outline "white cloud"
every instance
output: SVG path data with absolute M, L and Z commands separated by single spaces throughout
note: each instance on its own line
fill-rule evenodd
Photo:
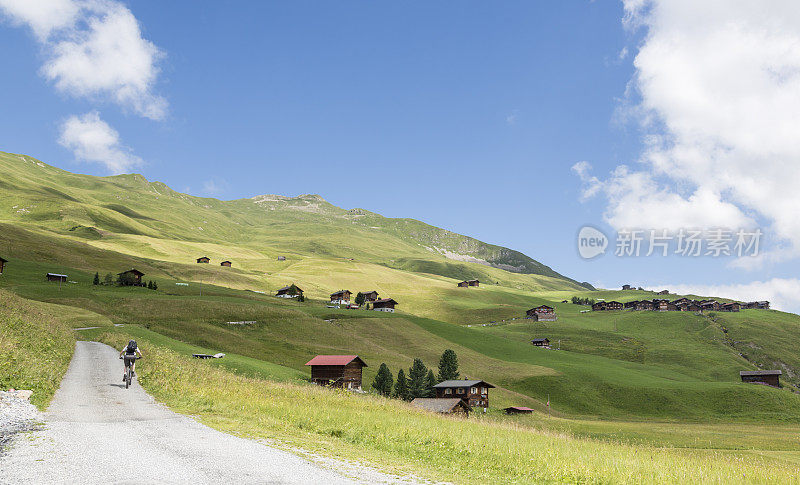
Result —
M 797 295 L 800 294 L 800 279 L 792 279 L 775 278 L 765 281 L 758 281 L 742 284 L 718 285 L 668 284 L 648 287 L 650 289 L 658 289 L 669 288 L 672 293 L 727 298 L 742 301 L 758 301 L 765 300 L 770 301 L 770 308 L 796 313 L 800 313 L 800 303 L 797 299 Z
M 158 120 L 166 117 L 167 101 L 152 92 L 159 73 L 157 63 L 164 55 L 155 45 L 143 37 L 137 20 L 128 8 L 116 0 L 0 0 L 0 9 L 15 23 L 29 25 L 43 46 L 46 59 L 41 71 L 43 76 L 54 83 L 57 89 L 73 96 L 101 100 L 110 100 L 145 117 Z
M 143 163 L 140 158 L 132 154 L 131 149 L 121 144 L 118 132 L 101 119 L 98 112 L 94 111 L 81 116 L 71 116 L 61 125 L 61 135 L 58 142 L 65 147 L 73 150 L 76 158 L 83 161 L 103 164 L 109 171 L 115 174 L 123 173 L 133 167 Z
M 207 195 L 218 195 L 222 193 L 228 189 L 228 183 L 224 180 L 215 178 L 207 180 L 203 183 L 203 192 Z
M 636 73 L 630 87 L 637 98 L 632 107 L 645 132 L 645 148 L 638 168 L 617 167 L 604 181 L 592 177 L 586 169 L 581 173 L 586 196 L 602 193 L 608 200 L 605 218 L 615 228 L 652 226 L 654 214 L 658 214 L 659 226 L 665 217 L 669 227 L 705 225 L 739 227 L 757 221 L 766 225 L 772 240 L 784 240 L 789 247 L 781 252 L 782 258 L 800 256 L 800 189 L 800 48 L 800 11 L 795 0 L 772 1 L 767 4 L 745 0 L 626 0 L 624 25 L 647 30 L 634 62 Z

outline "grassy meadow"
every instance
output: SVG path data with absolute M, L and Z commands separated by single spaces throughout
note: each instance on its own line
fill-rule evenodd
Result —
M 388 219 L 361 209 L 343 210 L 314 195 L 221 201 L 184 195 L 137 175 L 90 177 L 64 172 L 22 155 L 0 154 L 0 255 L 9 261 L 0 279 L 0 387 L 34 388 L 34 402 L 43 407 L 50 400 L 69 361 L 75 339 L 100 339 L 117 346 L 132 335 L 150 357 L 142 361 L 139 381 L 159 400 L 222 430 L 378 464 L 381 468 L 459 483 L 495 482 L 662 483 L 793 483 L 800 474 L 800 344 L 797 340 L 800 316 L 776 311 L 747 310 L 737 313 L 586 312 L 588 307 L 569 303 L 572 296 L 621 301 L 656 297 L 651 291 L 592 290 L 527 256 L 407 219 Z M 492 382 L 489 411 L 463 419 L 430 415 L 373 394 L 369 386 L 382 362 L 395 374 L 418 358 L 434 370 L 445 348 L 457 352 L 461 376 Z M 310 386 L 305 362 L 316 354 L 357 354 L 369 364 L 364 370 L 365 394 L 349 394 Z M 341 289 L 377 292 L 400 302 L 395 314 L 327 307 L 329 293 Z M 158 283 L 158 289 L 91 284 L 95 273 L 114 274 L 136 267 Z M 782 368 L 782 390 L 739 382 L 739 370 Z M 525 310 L 545 303 L 556 308 L 557 322 L 524 320 Z M 306 302 L 274 298 L 275 289 L 293 282 L 305 290 Z M 533 415 L 505 416 L 501 409 L 512 405 L 533 407 Z M 228 354 L 222 359 L 198 362 L 188 356 L 196 352 Z M 44 281 L 47 271 L 68 274 L 68 282 L 61 284 Z M 553 350 L 533 348 L 530 339 L 549 337 Z M 480 278 L 479 288 L 456 288 L 458 280 Z M 199 256 L 212 257 L 212 264 L 195 264 Z M 219 267 L 222 259 L 232 259 L 234 268 Z M 255 321 L 249 325 L 230 325 L 237 321 Z

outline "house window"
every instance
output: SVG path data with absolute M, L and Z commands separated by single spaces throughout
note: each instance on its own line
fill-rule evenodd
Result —
M 445 388 L 444 394 L 448 395 L 452 394 L 452 389 L 448 388 L 446 390 Z
M 477 387 L 472 387 L 471 389 L 471 393 L 474 394 L 476 394 L 478 392 Z
M 464 388 L 457 388 L 457 394 L 464 394 Z

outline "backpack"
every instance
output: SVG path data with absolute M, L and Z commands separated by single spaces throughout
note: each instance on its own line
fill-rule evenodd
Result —
M 137 349 L 137 345 L 135 341 L 131 342 L 129 342 L 127 347 L 126 348 L 126 353 L 129 354 L 133 354 L 135 353 Z

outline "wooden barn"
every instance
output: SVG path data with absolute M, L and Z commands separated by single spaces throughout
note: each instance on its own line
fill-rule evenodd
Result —
M 740 371 L 741 382 L 765 384 L 774 387 L 780 387 L 779 378 L 782 374 L 782 370 L 759 370 L 755 371 Z
M 394 300 L 390 298 L 385 298 L 383 299 L 379 299 L 372 302 L 372 309 L 376 311 L 394 312 L 395 307 L 398 303 Z
M 633 289 L 630 284 L 626 284 L 622 286 L 622 290 L 631 290 Z
M 348 389 L 361 390 L 362 384 L 362 368 L 368 366 L 358 355 L 318 355 L 304 365 L 311 366 L 311 382 L 319 385 L 336 387 Z
M 504 413 L 510 415 L 519 414 L 531 414 L 534 410 L 531 408 L 520 406 L 512 406 L 503 409 Z
M 9 262 L 5 259 L 1 257 L 0 258 L 0 274 L 3 274 L 5 263 Z
M 605 302 L 605 309 L 610 311 L 615 310 L 623 310 L 625 306 L 621 303 L 616 301 L 608 301 L 610 302 Z
M 720 307 L 720 303 L 714 300 L 704 300 L 700 302 L 701 311 L 719 311 Z
M 550 342 L 548 338 L 535 338 L 530 341 L 533 346 L 545 348 L 549 349 L 550 347 Z
M 591 309 L 594 311 L 604 311 L 607 309 L 606 306 L 606 302 L 602 301 L 604 302 L 597 302 L 593 304 L 592 303 Z
M 467 280 L 468 286 L 473 286 L 478 287 L 479 285 L 479 280 L 475 279 L 471 280 Z
M 48 281 L 55 282 L 59 282 L 63 283 L 67 282 L 68 276 L 63 274 L 49 273 L 46 274 L 46 278 Z
M 365 302 L 371 302 L 375 301 L 379 299 L 378 292 L 374 290 L 373 290 L 366 292 L 362 292 L 363 297 L 364 295 Z
M 693 301 L 687 298 L 683 297 L 682 298 L 672 301 L 675 305 L 679 305 L 688 304 L 692 302 Z
M 770 305 L 769 301 L 759 301 L 754 303 L 756 303 L 755 309 L 770 309 Z
M 488 408 L 488 389 L 496 387 L 481 380 L 448 380 L 433 386 L 436 393 L 436 398 L 460 398 L 472 408 Z
M 232 267 L 232 262 L 227 260 L 222 262 L 219 264 L 224 267 Z
M 530 309 L 526 312 L 526 318 L 535 320 L 536 321 L 557 321 L 557 316 L 554 308 L 546 305 L 542 305 L 537 307 Z
M 277 290 L 276 297 L 287 298 L 296 298 L 303 294 L 303 290 L 298 287 L 294 284 L 292 284 L 281 288 Z
M 669 295 L 669 290 L 662 290 L 656 293 L 659 295 Z
M 142 282 L 142 277 L 145 274 L 135 269 L 131 269 L 123 272 L 118 273 L 119 281 L 125 286 L 145 286 Z
M 720 305 L 720 311 L 731 312 L 739 312 L 740 310 L 740 304 L 736 302 L 731 302 L 729 303 L 725 303 Z
M 206 264 L 210 263 L 210 258 L 205 256 L 203 257 L 197 258 L 196 262 L 199 264 Z
M 652 301 L 642 300 L 644 301 L 639 301 L 634 308 L 639 311 L 652 311 L 656 308 L 655 307 Z
M 427 411 L 445 414 L 460 414 L 467 415 L 471 410 L 470 406 L 461 399 L 457 398 L 416 398 L 411 401 L 411 405 Z
M 457 285 L 457 287 L 466 288 L 470 286 L 469 283 L 469 281 L 465 280 L 460 282 Z
M 349 290 L 340 290 L 330 295 L 330 302 L 334 304 L 349 304 L 350 298 L 352 294 Z
M 635 308 L 639 301 L 634 300 L 634 301 L 625 302 L 623 305 L 624 309 Z

